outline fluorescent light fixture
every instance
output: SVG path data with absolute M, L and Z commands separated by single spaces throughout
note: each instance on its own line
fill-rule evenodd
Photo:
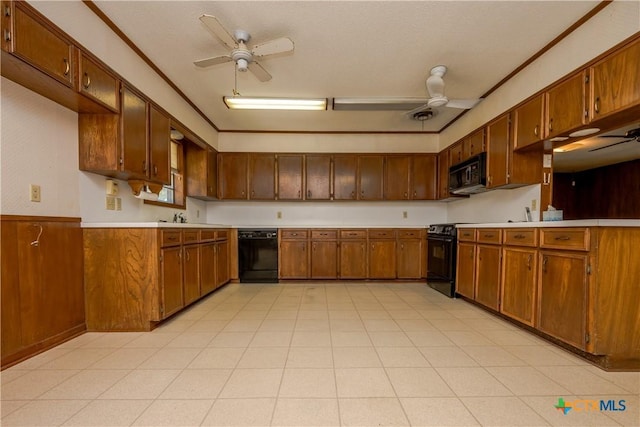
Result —
M 312 98 L 308 99 L 294 98 L 251 97 L 238 96 L 226 97 L 222 98 L 229 109 L 249 109 L 272 110 L 327 110 L 327 98 Z
M 377 98 L 334 98 L 333 103 L 333 110 L 341 111 L 408 111 L 423 106 L 427 103 L 428 99 L 424 98 L 408 97 L 403 98 L 383 97 Z

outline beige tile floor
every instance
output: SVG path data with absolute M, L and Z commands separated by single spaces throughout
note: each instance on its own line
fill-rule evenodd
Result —
M 88 333 L 1 372 L 2 426 L 270 426 L 472 426 L 559 425 L 576 426 L 640 425 L 640 373 L 608 373 L 461 300 L 449 299 L 422 284 L 410 283 L 230 284 L 149 333 Z M 626 411 L 571 412 L 565 416 L 553 407 L 559 399 L 626 400 Z

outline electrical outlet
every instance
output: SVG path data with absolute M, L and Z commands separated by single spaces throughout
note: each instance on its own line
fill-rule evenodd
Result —
M 531 210 L 533 211 L 537 211 L 537 199 L 532 199 L 531 202 Z
M 116 210 L 116 198 L 112 196 L 106 196 L 106 209 L 109 210 Z
M 106 180 L 106 195 L 115 196 L 118 194 L 118 184 L 116 181 L 109 179 L 110 180 Z
M 120 197 L 116 197 L 115 200 L 115 210 L 120 211 L 122 210 L 122 199 Z
M 404 219 L 408 218 L 408 213 L 407 211 L 403 211 L 403 218 L 406 218 Z
M 40 186 L 35 184 L 31 184 L 30 187 L 30 201 L 35 202 L 40 202 L 41 200 L 41 188 Z
M 277 211 L 277 219 L 281 219 L 282 217 L 282 213 L 281 211 Z

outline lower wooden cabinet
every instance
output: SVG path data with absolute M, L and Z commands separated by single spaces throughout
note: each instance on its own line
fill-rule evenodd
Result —
M 82 270 L 82 231 L 79 218 L 30 217 L 2 215 L 1 220 L 1 309 L 1 363 L 3 368 L 20 361 L 41 351 L 52 347 L 86 330 Z
M 228 234 L 226 230 L 188 228 L 190 230 L 158 228 L 85 228 L 83 232 L 84 244 L 84 270 L 87 328 L 92 331 L 145 331 L 153 329 L 156 323 L 174 314 L 229 280 Z
M 399 279 L 418 279 L 426 277 L 426 230 L 398 230 L 396 268 L 397 272 L 396 277 Z
M 367 278 L 367 247 L 366 234 L 363 233 L 364 238 L 359 239 L 341 240 L 340 245 L 339 258 L 340 278 L 345 279 L 359 279 L 363 280 Z
M 456 286 L 456 292 L 470 299 L 475 299 L 475 269 L 476 247 L 475 243 L 465 243 L 459 242 L 457 250 L 457 263 Z
M 309 256 L 307 232 L 298 230 L 289 232 L 281 230 L 280 235 L 281 241 L 280 241 L 278 254 L 279 258 L 279 277 L 283 279 L 307 279 L 309 276 Z
M 495 310 L 499 309 L 501 265 L 501 246 L 482 245 L 478 244 L 476 250 L 475 298 L 477 302 Z
M 311 230 L 311 237 L 310 278 L 315 279 L 336 279 L 338 276 L 338 253 L 337 230 Z
M 397 267 L 396 239 L 395 230 L 387 229 L 368 230 L 369 244 L 368 269 L 368 277 L 372 279 L 395 279 L 397 275 L 396 269 Z
M 533 326 L 534 320 L 538 257 L 536 249 L 509 247 L 504 247 L 503 252 L 502 264 L 503 262 L 500 311 L 504 314 L 528 325 Z

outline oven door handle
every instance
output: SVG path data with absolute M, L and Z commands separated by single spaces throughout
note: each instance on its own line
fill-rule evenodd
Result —
M 427 236 L 427 241 L 432 240 L 432 241 L 447 242 L 453 242 L 455 238 L 449 237 L 431 236 Z

